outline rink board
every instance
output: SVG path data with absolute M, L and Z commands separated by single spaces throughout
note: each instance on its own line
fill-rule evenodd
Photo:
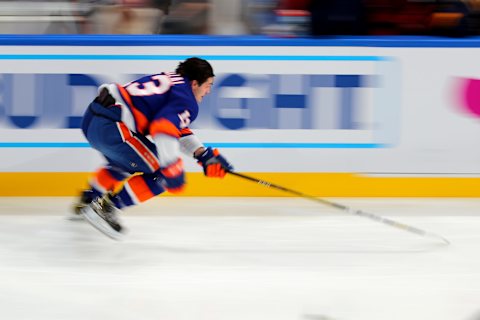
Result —
M 480 179 L 472 177 L 429 177 L 372 177 L 348 173 L 262 173 L 254 172 L 245 174 L 307 194 L 320 197 L 480 197 Z M 48 173 L 26 173 L 13 172 L 1 174 L 0 196 L 75 196 L 84 188 L 89 177 L 89 173 L 60 173 L 56 172 Z M 267 196 L 276 197 L 293 196 L 290 194 L 233 176 L 228 176 L 223 179 L 205 178 L 202 173 L 195 173 L 189 172 L 187 176 L 187 186 L 185 192 L 180 196 L 237 196 L 260 197 Z
M 443 39 L 423 37 L 366 37 L 327 39 L 276 39 L 261 37 L 170 36 L 0 36 L 0 180 L 0 196 L 41 196 L 74 195 L 85 185 L 89 174 L 103 164 L 102 158 L 90 148 L 79 129 L 82 114 L 101 83 L 115 81 L 124 83 L 144 74 L 173 70 L 179 61 L 191 56 L 207 58 L 214 67 L 216 76 L 213 90 L 200 105 L 200 114 L 191 128 L 206 145 L 218 148 L 234 165 L 236 170 L 316 196 L 363 197 L 432 197 L 480 197 L 480 66 L 477 62 L 480 51 L 480 39 Z M 283 193 L 232 177 L 222 181 L 205 179 L 194 159 L 185 159 L 189 182 L 185 196 L 289 196 Z

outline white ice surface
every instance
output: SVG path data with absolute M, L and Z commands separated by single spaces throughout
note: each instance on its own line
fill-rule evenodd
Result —
M 65 220 L 72 198 L 0 198 L 0 320 L 311 320 L 480 320 L 480 199 L 330 199 L 357 208 L 444 236 L 452 242 L 450 246 L 364 218 L 350 215 L 336 209 L 303 199 L 283 198 L 164 198 L 160 197 L 123 213 L 123 221 L 129 232 L 119 243 L 106 237 L 85 222 Z

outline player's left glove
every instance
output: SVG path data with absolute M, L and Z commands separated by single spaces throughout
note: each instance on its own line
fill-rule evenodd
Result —
M 183 166 L 183 162 L 180 157 L 176 162 L 166 167 L 161 169 L 160 171 L 163 177 L 163 185 L 168 192 L 174 193 L 178 193 L 182 192 L 185 184 L 185 176 Z
M 223 178 L 228 171 L 233 171 L 233 167 L 224 157 L 220 155 L 218 149 L 212 149 L 211 147 L 207 147 L 202 154 L 196 157 L 198 163 L 203 166 L 204 174 L 208 177 L 214 177 Z

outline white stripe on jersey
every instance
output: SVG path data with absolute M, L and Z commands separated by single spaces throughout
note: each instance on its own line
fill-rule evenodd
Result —
M 164 168 L 176 162 L 180 156 L 180 146 L 179 141 L 177 138 L 164 134 L 158 134 L 153 137 L 155 143 L 157 147 L 157 152 L 159 155 L 159 160 L 161 168 Z
M 194 152 L 199 148 L 204 147 L 204 146 L 197 137 L 193 134 L 179 138 L 180 148 L 182 152 L 190 156 L 193 156 Z

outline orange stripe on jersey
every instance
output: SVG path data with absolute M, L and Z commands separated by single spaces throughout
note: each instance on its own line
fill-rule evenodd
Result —
M 145 133 L 146 129 L 147 129 L 148 121 L 145 115 L 142 113 L 134 106 L 130 96 L 123 86 L 117 85 L 119 91 L 122 97 L 128 104 L 131 110 L 136 123 L 137 131 L 137 132 L 141 133 Z
M 153 137 L 154 136 L 158 134 L 164 134 L 177 138 L 179 138 L 181 134 L 180 130 L 171 122 L 165 118 L 161 118 L 152 122 L 150 126 L 150 133 Z
M 95 173 L 95 178 L 98 184 L 99 185 L 103 188 L 108 191 L 112 191 L 116 189 L 116 188 L 121 182 L 113 177 L 110 173 L 107 168 L 102 168 Z
M 142 175 L 138 175 L 131 178 L 127 183 L 137 199 L 141 202 L 143 202 L 155 196 L 155 195 L 150 189 L 144 180 Z
M 117 126 L 120 133 L 124 142 L 132 137 L 131 131 L 129 130 L 125 124 L 121 122 L 117 122 Z
M 183 128 L 182 130 L 181 128 L 180 135 L 181 137 L 188 136 L 188 135 L 192 135 L 194 133 L 188 128 Z

